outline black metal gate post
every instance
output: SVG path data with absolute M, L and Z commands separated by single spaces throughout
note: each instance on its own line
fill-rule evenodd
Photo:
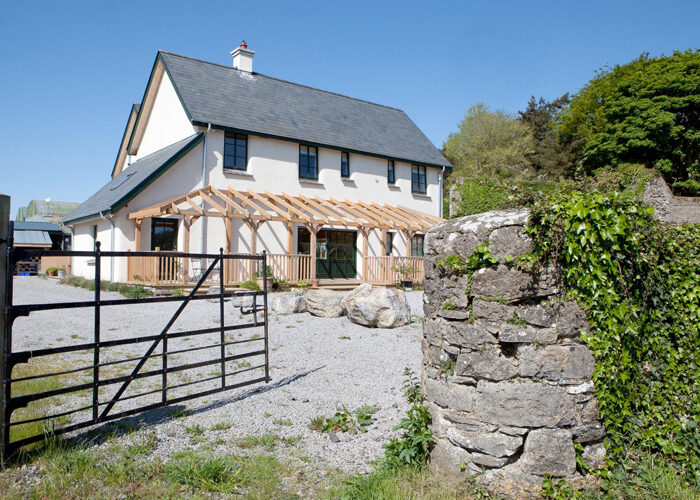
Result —
M 100 353 L 100 321 L 101 271 L 101 259 L 100 250 L 101 242 L 95 241 L 95 283 L 94 298 L 95 302 L 94 317 L 94 340 L 93 357 L 94 361 L 93 372 L 93 419 L 97 419 L 99 407 L 99 375 Z
M 225 332 L 224 309 L 224 259 L 223 248 L 220 248 L 219 273 L 219 291 L 220 297 L 219 301 L 220 317 L 220 340 L 221 346 L 220 350 L 221 362 L 221 387 L 225 388 L 226 384 L 225 377 Z
M 0 466 L 4 467 L 6 455 L 5 445 L 9 440 L 9 421 L 6 410 L 6 403 L 10 387 L 9 383 L 10 375 L 8 371 L 8 353 L 10 352 L 11 342 L 9 323 L 10 319 L 7 309 L 8 304 L 10 304 L 12 275 L 12 267 L 9 256 L 12 243 L 13 228 L 9 220 L 10 214 L 10 196 L 0 195 L 0 375 L 2 379 L 0 383 L 0 434 L 2 442 L 0 446 Z
M 269 369 L 269 350 L 268 327 L 268 306 L 267 273 L 267 254 L 265 250 L 263 250 L 262 255 L 263 277 L 263 303 L 264 325 L 264 340 L 265 362 L 265 378 L 266 382 L 270 382 Z

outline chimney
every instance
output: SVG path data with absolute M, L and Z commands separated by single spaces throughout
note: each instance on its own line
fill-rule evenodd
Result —
M 239 46 L 230 53 L 233 59 L 233 67 L 239 70 L 248 72 L 252 72 L 252 62 L 255 51 L 247 49 L 247 44 L 244 39 Z

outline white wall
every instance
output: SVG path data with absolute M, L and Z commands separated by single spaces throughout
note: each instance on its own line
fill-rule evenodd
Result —
M 195 133 L 195 129 L 188 118 L 177 95 L 174 87 L 168 75 L 164 73 L 161 79 L 150 116 L 145 126 L 144 134 L 138 149 L 138 153 L 130 158 L 132 162 L 174 143 Z M 145 125 L 141 122 L 140 127 Z

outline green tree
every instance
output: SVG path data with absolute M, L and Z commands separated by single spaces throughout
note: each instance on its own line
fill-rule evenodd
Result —
M 477 104 L 468 109 L 457 132 L 451 133 L 443 146 L 443 152 L 455 167 L 452 174 L 453 178 L 462 177 L 487 176 L 512 177 L 526 170 L 529 166 L 526 156 L 533 148 L 532 134 L 528 126 L 504 111 L 492 111 L 484 104 Z
M 626 163 L 635 163 L 654 168 L 661 173 L 677 192 L 688 194 L 700 194 L 700 51 L 688 51 L 651 59 L 646 53 L 628 64 L 603 69 L 571 99 L 570 107 L 562 113 L 559 135 L 562 142 L 573 147 L 586 173 L 592 173 L 598 168 Z
M 561 112 L 568 107 L 570 94 L 566 93 L 560 97 L 551 101 L 546 101 L 542 96 L 538 100 L 532 95 L 525 110 L 517 112 L 521 121 L 530 127 L 533 137 L 533 151 L 527 157 L 530 164 L 537 174 L 553 177 L 563 176 L 569 172 L 571 160 L 569 148 L 565 147 L 558 139 L 557 128 Z

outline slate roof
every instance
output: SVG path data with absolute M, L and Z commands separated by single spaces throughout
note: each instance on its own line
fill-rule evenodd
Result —
M 233 68 L 166 52 L 160 50 L 159 55 L 167 70 L 191 120 L 196 124 L 209 124 L 264 135 L 301 141 L 422 164 L 451 167 L 449 162 L 402 110 L 270 77 L 262 74 L 240 71 Z
M 44 231 L 23 230 L 21 231 L 16 231 L 13 236 L 14 241 L 13 242 L 14 246 L 43 246 L 52 247 L 52 241 L 48 232 Z
M 63 228 L 58 225 L 51 222 L 45 221 L 15 221 L 13 225 L 15 233 L 19 232 L 28 231 L 38 231 L 59 232 L 63 232 Z
M 99 216 L 100 211 L 106 214 L 116 212 L 134 197 L 201 141 L 203 137 L 203 133 L 197 133 L 144 157 L 133 163 L 126 169 L 110 181 L 62 220 L 64 224 L 70 224 Z

